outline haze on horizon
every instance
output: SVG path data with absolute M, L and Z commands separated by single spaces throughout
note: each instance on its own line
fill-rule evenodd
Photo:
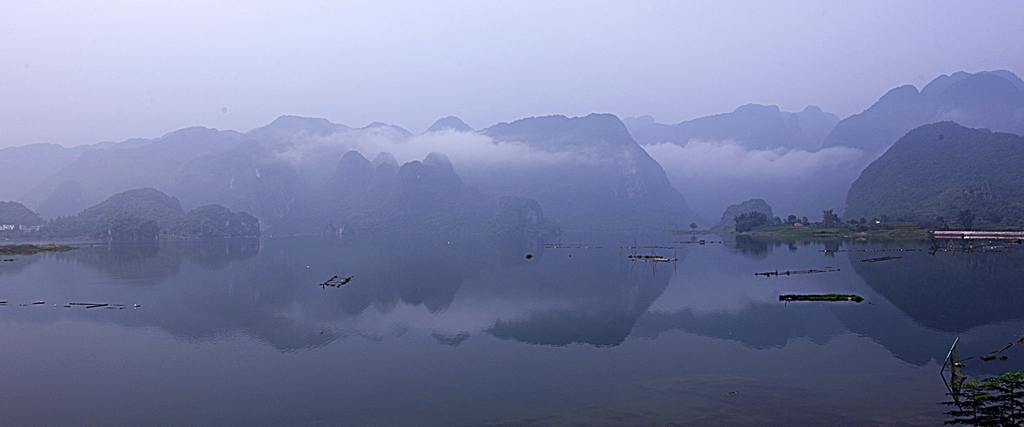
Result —
M 197 5 L 171 1 L 134 3 L 86 2 L 21 2 L 0 7 L 0 148 L 43 142 L 68 146 L 138 137 L 152 138 L 183 127 L 200 126 L 247 131 L 286 114 L 317 117 L 356 127 L 380 120 L 420 133 L 441 116 L 456 115 L 476 129 L 524 117 L 557 114 L 576 116 L 605 111 L 623 117 L 651 115 L 659 122 L 672 123 L 729 111 L 747 103 L 774 104 L 789 112 L 814 104 L 842 118 L 864 110 L 891 88 L 908 83 L 920 87 L 942 73 L 1005 69 L 1024 76 L 1024 57 L 1007 53 L 1024 52 L 1024 2 L 1004 1 L 979 4 L 954 2 L 791 2 L 777 3 L 582 2 L 536 3 L 461 2 L 355 4 L 323 2 L 229 2 Z

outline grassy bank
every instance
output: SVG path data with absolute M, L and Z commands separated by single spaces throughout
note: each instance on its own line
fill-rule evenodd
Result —
M 918 224 L 911 222 L 889 222 L 878 224 L 840 225 L 829 227 L 824 227 L 813 225 L 800 227 L 789 225 L 766 226 L 757 228 L 751 231 L 737 234 L 742 235 L 764 237 L 787 240 L 823 240 L 846 239 L 887 240 L 928 240 L 931 235 L 928 229 L 920 228 Z

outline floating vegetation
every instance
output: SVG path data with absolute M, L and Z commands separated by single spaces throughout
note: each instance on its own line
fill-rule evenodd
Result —
M 29 255 L 46 252 L 64 252 L 76 249 L 76 247 L 53 244 L 17 244 L 13 245 L 0 245 L 0 254 L 5 255 Z
M 349 283 L 353 278 L 353 276 L 349 276 L 342 278 L 336 275 L 319 285 L 324 289 L 327 287 L 340 287 Z
M 12 262 L 16 260 L 11 258 L 7 258 L 2 260 L 4 261 L 2 262 Z
M 673 246 L 666 246 L 654 245 L 653 242 L 649 245 L 639 245 L 635 239 L 632 245 L 622 245 L 620 240 L 620 249 L 628 249 L 635 252 L 640 249 L 650 249 L 654 250 L 661 249 L 677 249 Z
M 1005 355 L 1001 355 L 997 356 L 994 354 L 990 354 L 983 356 L 979 359 L 985 362 L 997 359 L 1000 360 L 1007 360 L 1009 356 Z
M 72 302 L 64 306 L 66 308 L 70 308 L 74 306 L 81 306 L 87 309 L 91 309 L 100 308 L 114 310 L 121 310 L 127 308 L 128 306 L 124 304 L 102 303 L 74 302 Z M 134 304 L 132 308 L 137 308 L 142 307 L 138 304 Z
M 64 308 L 83 307 L 87 309 L 100 308 L 115 310 L 125 309 L 130 306 L 125 304 L 107 303 L 77 302 L 71 302 L 63 305 Z M 21 303 L 17 306 L 40 306 L 46 304 L 45 301 L 36 301 L 29 303 Z M 8 306 L 9 302 L 5 300 L 0 300 L 0 306 Z M 133 304 L 131 308 L 138 308 L 142 306 L 139 304 Z M 57 307 L 57 303 L 52 306 Z
M 831 253 L 846 252 L 852 253 L 873 252 L 919 252 L 923 250 L 915 248 L 897 248 L 895 249 L 847 249 L 843 250 L 839 249 L 824 249 L 819 252 Z
M 801 274 L 809 274 L 822 273 L 835 272 L 842 271 L 838 268 L 826 267 L 822 269 L 791 270 L 781 271 L 777 270 L 764 272 L 755 272 L 754 275 L 757 276 L 763 276 L 767 277 L 776 276 L 787 276 Z
M 857 295 L 849 294 L 784 294 L 779 296 L 779 301 L 851 301 L 859 303 L 865 299 Z
M 885 256 L 883 257 L 871 258 L 859 260 L 856 261 L 859 263 L 869 263 L 883 261 L 891 260 L 900 259 L 903 257 L 901 256 Z
M 627 257 L 632 260 L 636 261 L 649 262 L 667 262 L 678 261 L 678 258 L 668 258 L 663 256 L 657 255 L 628 255 Z
M 588 245 L 582 244 L 565 244 L 558 242 L 560 243 L 544 243 L 542 247 L 549 249 L 600 249 L 603 247 L 597 246 L 593 247 Z
M 721 240 L 711 240 L 699 239 L 701 240 L 683 241 L 675 241 L 671 243 L 680 244 L 696 244 L 701 245 L 721 243 L 726 243 Z
M 638 245 L 634 239 L 634 246 L 622 247 L 623 248 L 630 248 L 631 254 L 627 256 L 631 261 L 631 271 L 636 262 L 646 262 L 650 263 L 656 272 L 657 263 L 673 263 L 673 268 L 678 260 L 676 256 L 676 247 L 672 247 L 658 246 L 653 244 L 645 246 Z M 657 254 L 657 249 L 672 249 L 674 254 L 670 257 L 667 257 Z M 640 248 L 646 248 L 651 250 L 651 253 L 643 255 L 638 254 Z
M 932 245 L 929 249 L 929 254 L 934 255 L 938 252 L 978 252 L 1011 253 L 1017 251 L 1021 244 L 1019 240 L 990 239 L 984 242 L 971 240 L 965 240 L 945 238 L 939 238 L 937 235 L 932 241 Z M 940 240 L 945 242 L 940 244 Z

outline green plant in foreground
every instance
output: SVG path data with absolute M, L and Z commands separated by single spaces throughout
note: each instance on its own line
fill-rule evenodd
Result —
M 953 418 L 945 421 L 945 425 L 1000 426 L 1024 426 L 1024 371 L 1002 373 L 997 377 L 992 377 L 981 379 L 973 379 L 964 381 L 956 393 L 946 393 L 954 397 L 952 401 L 941 402 L 945 405 L 955 406 L 957 408 L 945 413 Z

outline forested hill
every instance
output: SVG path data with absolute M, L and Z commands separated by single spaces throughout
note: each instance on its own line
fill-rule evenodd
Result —
M 182 209 L 178 200 L 152 188 L 142 188 L 119 193 L 96 205 L 86 209 L 75 216 L 57 218 L 44 224 L 39 232 L 41 236 L 49 238 L 87 238 L 117 241 L 154 241 L 161 234 L 183 237 L 249 237 L 260 236 L 259 219 L 245 213 L 234 213 L 219 205 L 202 206 L 186 213 Z
M 1024 137 L 1006 133 L 996 133 L 986 130 L 967 128 L 952 122 L 941 122 L 916 128 L 901 138 L 879 158 L 868 166 L 853 184 L 847 195 L 846 219 L 881 217 L 885 215 L 893 219 L 928 220 L 941 216 L 951 222 L 961 211 L 968 210 L 978 219 L 1000 224 L 1024 224 L 1024 175 L 1021 171 L 1024 164 Z

